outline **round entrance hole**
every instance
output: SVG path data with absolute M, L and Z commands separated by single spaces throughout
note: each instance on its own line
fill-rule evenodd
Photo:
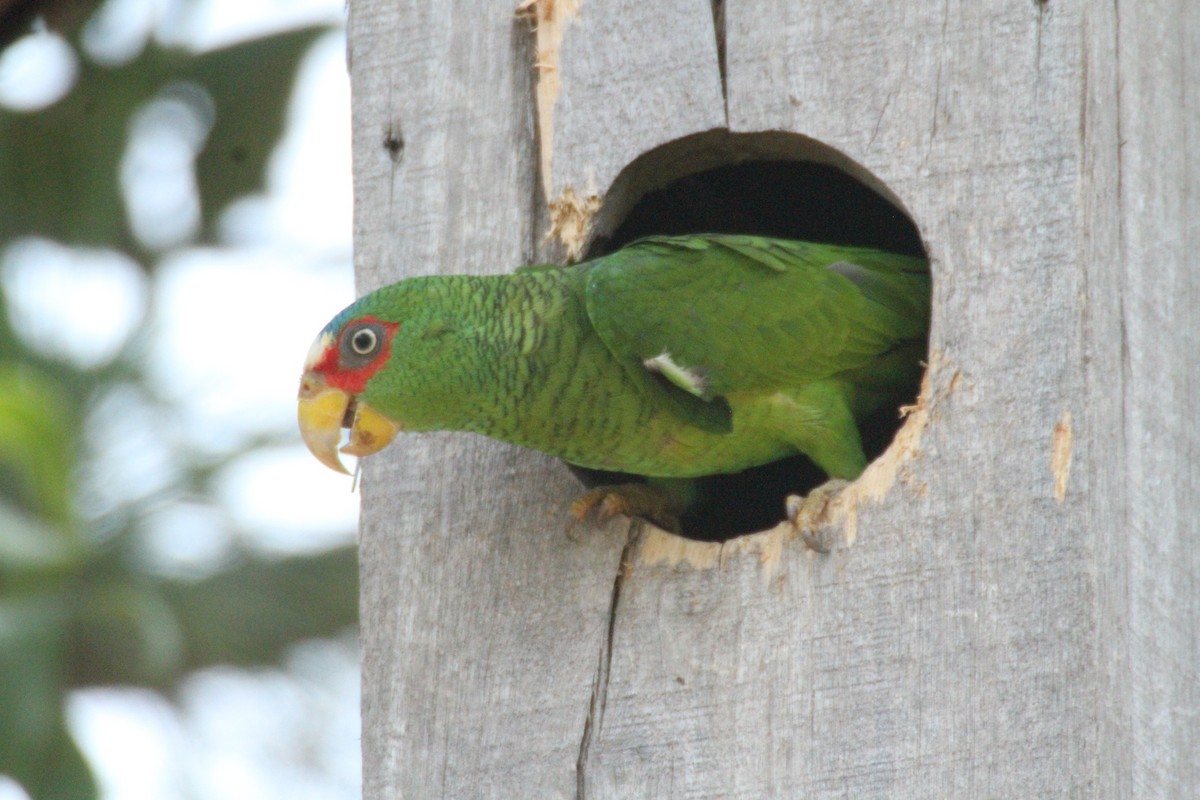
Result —
M 622 172 L 607 194 L 604 207 L 594 221 L 594 234 L 585 258 L 601 257 L 643 236 L 700 233 L 737 233 L 878 249 L 904 255 L 927 257 L 916 226 L 881 182 L 840 153 L 806 137 L 780 132 L 745 134 L 711 131 L 671 142 L 641 156 Z M 786 496 L 805 493 L 828 480 L 824 472 L 802 455 L 735 473 L 699 478 L 699 499 L 682 519 L 682 536 L 716 542 L 769 528 L 783 520 Z M 889 407 L 858 421 L 867 458 L 873 461 L 890 444 L 902 421 L 897 407 Z M 641 478 L 572 467 L 579 479 L 588 486 L 625 483 Z M 916 400 L 919 380 L 914 380 L 904 404 Z

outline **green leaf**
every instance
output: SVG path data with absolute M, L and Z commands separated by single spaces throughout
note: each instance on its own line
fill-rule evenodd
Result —
M 121 684 L 169 686 L 182 677 L 183 644 L 178 622 L 172 608 L 166 603 L 152 581 L 134 578 L 111 580 L 92 586 L 81 586 L 71 595 L 72 616 L 68 630 L 69 645 L 68 662 L 69 681 L 72 686 L 111 685 Z
M 173 608 L 182 628 L 190 669 L 221 663 L 249 666 L 275 663 L 289 645 L 305 639 L 335 636 L 357 623 L 357 548 L 345 547 L 316 554 L 275 560 L 249 559 L 229 570 L 200 581 L 165 583 L 158 587 Z
M 140 250 L 128 227 L 118 174 L 131 122 L 138 110 L 169 88 L 181 84 L 198 86 L 211 100 L 216 113 L 206 146 L 196 162 L 205 237 L 211 238 L 216 217 L 231 200 L 262 188 L 268 156 L 279 139 L 298 63 L 318 36 L 328 28 L 312 27 L 239 43 L 202 54 L 151 45 L 136 60 L 116 68 L 103 67 L 82 58 L 77 84 L 61 102 L 35 113 L 0 111 L 0 241 L 26 235 L 39 235 L 71 244 L 114 246 L 134 253 Z
M 0 577 L 11 585 L 16 581 L 33 576 L 39 578 L 47 573 L 64 573 L 79 567 L 85 552 L 69 534 L 18 510 L 0 497 Z
M 66 729 L 63 714 L 63 675 L 62 652 L 64 616 L 61 600 L 50 595 L 25 595 L 20 597 L 0 596 L 0 774 L 10 775 L 36 800 L 92 800 L 97 794 L 95 782 L 77 747 Z
M 11 502 L 31 513 L 56 524 L 65 525 L 71 520 L 69 484 L 76 424 L 68 404 L 55 386 L 30 369 L 0 363 L 0 475 L 4 489 L 0 494 L 7 495 Z
M 189 671 L 219 664 L 262 666 L 276 663 L 289 646 L 301 640 L 336 636 L 357 623 L 357 548 L 344 547 L 312 555 L 278 559 L 246 558 L 222 572 L 196 580 L 163 579 L 147 575 L 129 579 L 94 580 L 94 587 L 77 588 L 69 637 L 68 684 L 75 687 L 129 683 L 166 689 L 174 687 Z
M 325 28 L 309 28 L 232 46 L 194 57 L 181 77 L 195 81 L 209 93 L 216 111 L 216 117 L 205 147 L 196 164 L 206 229 L 211 235 L 214 218 L 233 200 L 263 188 L 267 161 L 284 128 L 285 116 L 299 62 Z

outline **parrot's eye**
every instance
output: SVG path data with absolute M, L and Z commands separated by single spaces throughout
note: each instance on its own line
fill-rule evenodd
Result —
M 347 328 L 341 338 L 340 349 L 340 361 L 343 367 L 353 369 L 361 367 L 371 362 L 378 352 L 385 335 L 385 328 L 380 324 L 373 321 L 358 323 Z
M 360 355 L 366 355 L 370 353 L 375 349 L 377 342 L 377 337 L 374 331 L 369 328 L 364 328 L 355 332 L 350 339 L 350 345 L 354 352 Z

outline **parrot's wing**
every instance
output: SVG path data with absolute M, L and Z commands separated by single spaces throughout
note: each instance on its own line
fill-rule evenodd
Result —
M 794 387 L 870 366 L 876 358 L 901 344 L 925 337 L 929 315 L 929 274 L 925 260 L 872 250 L 735 235 L 646 238 L 593 262 L 587 274 L 586 305 L 590 322 L 611 352 L 626 362 L 635 361 L 690 395 L 710 400 L 732 392 Z

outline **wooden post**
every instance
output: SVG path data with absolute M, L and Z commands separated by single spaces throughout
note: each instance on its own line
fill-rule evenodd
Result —
M 1200 157 L 1200 6 L 1191 0 L 1106 4 L 1069 0 L 926 4 L 779 0 L 538 0 L 516 16 L 515 1 L 353 0 L 350 21 L 355 157 L 357 262 L 361 290 L 425 272 L 502 272 L 540 258 L 579 254 L 619 172 L 640 155 L 671 140 L 713 129 L 798 132 L 842 153 L 897 197 L 919 227 L 934 266 L 933 326 L 927 391 L 895 444 L 831 510 L 835 552 L 816 557 L 783 527 L 722 544 L 691 543 L 621 522 L 568 538 L 565 508 L 579 487 L 555 460 L 459 433 L 404 437 L 367 464 L 361 537 L 365 798 L 736 797 L 1200 797 L 1200 416 Z

